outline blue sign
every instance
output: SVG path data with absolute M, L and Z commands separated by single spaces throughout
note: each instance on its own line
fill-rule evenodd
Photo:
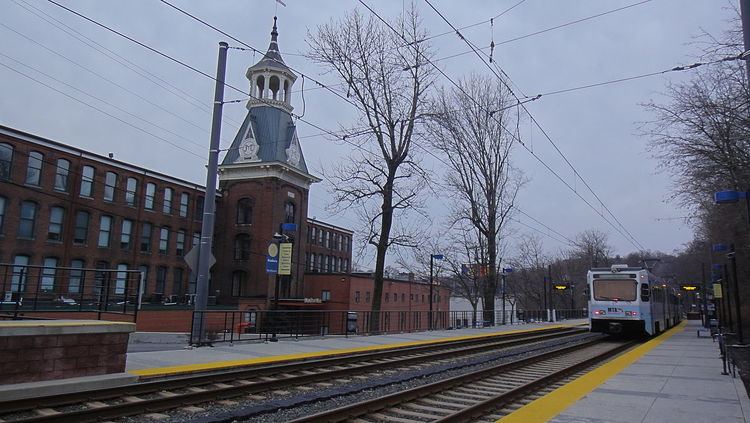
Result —
M 502 269 L 503 273 L 511 273 L 513 272 L 513 268 L 504 268 Z
M 715 252 L 722 252 L 727 251 L 729 250 L 729 246 L 726 244 L 713 244 L 712 251 Z
M 266 272 L 269 273 L 274 274 L 278 273 L 279 261 L 279 247 L 277 243 L 271 242 L 268 246 L 267 252 L 266 267 Z
M 297 229 L 297 225 L 293 223 L 283 223 L 282 222 L 281 227 L 282 232 L 295 232 Z
M 732 191 L 721 191 L 715 193 L 714 196 L 715 203 L 720 204 L 735 203 L 742 199 L 746 198 L 748 192 Z

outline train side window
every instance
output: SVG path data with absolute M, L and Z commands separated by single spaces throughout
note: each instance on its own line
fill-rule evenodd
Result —
M 650 297 L 650 293 L 649 286 L 647 283 L 642 283 L 641 286 L 641 301 L 644 302 L 648 302 Z

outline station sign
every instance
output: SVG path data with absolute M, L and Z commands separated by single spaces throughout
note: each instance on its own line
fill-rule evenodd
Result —
M 279 269 L 279 245 L 274 242 L 270 242 L 267 249 L 266 266 L 266 272 L 270 274 L 276 274 Z
M 569 288 L 569 285 L 567 284 L 557 284 L 553 285 L 554 289 L 559 290 L 565 290 Z
M 722 289 L 721 284 L 717 283 L 714 283 L 713 286 L 714 299 L 719 299 L 723 298 L 722 293 Z
M 278 273 L 280 275 L 291 275 L 292 263 L 292 243 L 279 243 L 279 250 Z

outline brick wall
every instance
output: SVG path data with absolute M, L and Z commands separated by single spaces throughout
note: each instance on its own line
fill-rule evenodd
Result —
M 124 372 L 125 368 L 128 333 L 90 333 L 86 334 L 11 336 L 0 336 L 0 375 L 0 384 L 8 384 L 116 373 Z

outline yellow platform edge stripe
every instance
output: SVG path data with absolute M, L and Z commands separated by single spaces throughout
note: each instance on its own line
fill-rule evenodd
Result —
M 549 421 L 609 379 L 619 373 L 659 345 L 675 334 L 682 331 L 687 322 L 683 321 L 676 326 L 656 337 L 618 356 L 614 359 L 600 366 L 542 397 L 535 400 L 497 421 L 496 423 L 532 423 Z
M 467 335 L 420 341 L 410 341 L 398 343 L 340 349 L 318 351 L 242 359 L 190 364 L 131 370 L 127 372 L 140 377 L 156 377 L 169 376 L 206 371 L 226 369 L 236 367 L 273 363 L 303 359 L 316 358 L 360 352 L 364 352 L 433 344 L 462 340 L 505 336 L 511 334 L 539 331 L 560 328 L 570 328 L 579 326 L 582 324 L 559 324 L 530 329 L 522 329 L 475 335 Z

